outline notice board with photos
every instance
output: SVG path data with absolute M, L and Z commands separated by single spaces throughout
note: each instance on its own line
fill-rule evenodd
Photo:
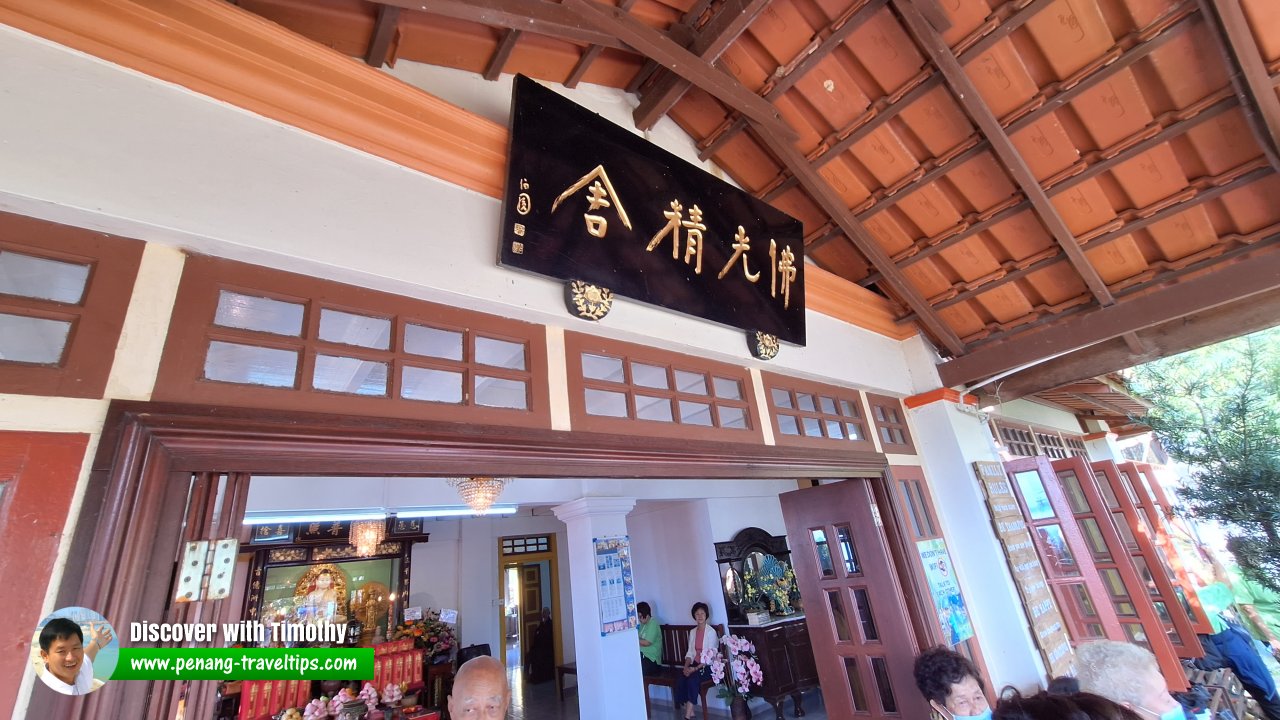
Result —
M 510 145 L 499 264 L 563 280 L 590 282 L 615 294 L 751 332 L 763 332 L 795 345 L 805 345 L 804 243 L 802 222 L 522 75 L 514 81 Z
M 629 536 L 593 538 L 596 567 L 597 591 L 601 622 L 601 636 L 637 627 L 638 623 Z
M 1022 601 L 1036 643 L 1051 677 L 1074 674 L 1074 655 L 1065 623 L 1049 586 L 1029 529 L 1002 463 L 977 461 L 973 465 L 984 494 L 993 525 L 1000 541 Z

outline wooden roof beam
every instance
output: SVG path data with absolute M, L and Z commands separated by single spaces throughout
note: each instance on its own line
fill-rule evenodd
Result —
M 495 81 L 499 78 L 515 47 L 522 33 L 520 30 L 506 30 L 494 54 L 491 58 L 483 74 L 485 80 Z
M 594 29 L 567 6 L 548 0 L 379 0 L 384 4 L 460 20 L 468 21 L 500 28 L 520 30 L 586 45 L 594 44 L 617 49 L 626 49 L 625 45 L 613 35 Z
M 698 34 L 688 49 L 707 63 L 714 63 L 741 35 L 768 5 L 768 0 L 727 0 Z M 673 107 L 692 85 L 689 80 L 671 71 L 658 71 L 662 73 L 648 90 L 632 115 L 637 128 L 647 131 Z
M 1099 274 L 1088 260 L 1076 239 L 1001 125 L 1000 121 L 986 103 L 950 48 L 911 0 L 892 0 L 913 36 L 946 79 L 958 101 L 986 138 L 992 149 L 1031 204 L 1042 221 L 1099 304 L 1106 306 L 1114 304 L 1114 298 Z
M 575 88 L 583 78 L 591 65 L 604 49 L 601 45 L 591 44 L 580 58 L 564 83 L 566 88 Z M 623 0 L 618 6 L 624 10 L 629 10 L 637 0 Z
M 871 264 L 884 269 L 887 284 L 913 311 L 920 324 L 953 355 L 962 355 L 965 350 L 964 344 L 956 334 L 928 305 L 918 291 L 892 262 L 885 251 L 845 205 L 841 197 L 808 161 L 791 143 L 782 140 L 764 130 L 755 134 L 797 178 L 804 189 L 823 210 L 833 219 L 848 238 Z
M 1204 15 L 1209 19 L 1215 30 L 1213 34 L 1229 68 L 1238 68 L 1239 72 L 1229 71 L 1232 83 L 1246 111 L 1245 115 L 1249 125 L 1273 169 L 1280 171 L 1280 102 L 1249 25 L 1238 0 L 1198 0 Z
M 1119 303 L 1079 314 L 1065 321 L 1040 326 L 1032 330 L 1018 333 L 963 356 L 937 365 L 943 385 L 951 387 L 975 383 L 1021 367 L 1034 365 L 1044 359 L 1073 352 L 1089 346 L 1195 313 L 1235 302 L 1280 288 L 1280 251 L 1267 247 L 1247 258 L 1227 264 L 1212 272 L 1175 283 Z
M 380 5 L 378 9 L 378 15 L 365 58 L 365 62 L 374 68 L 379 68 L 386 63 L 390 47 L 397 31 L 401 8 L 388 5 Z
M 797 138 L 797 133 L 784 120 L 777 108 L 746 88 L 729 74 L 725 73 L 656 30 L 644 24 L 619 8 L 601 5 L 593 0 L 567 0 L 562 7 L 572 12 L 584 22 L 613 37 L 641 54 L 653 59 L 732 108 L 736 108 L 771 133 L 792 144 Z
M 1247 300 L 1182 317 L 1137 333 L 1150 351 L 1136 358 L 1119 338 L 1106 341 L 1052 360 L 1009 376 L 999 382 L 1001 399 L 1015 399 L 1132 367 L 1136 364 L 1162 358 L 1273 327 L 1280 316 L 1280 288 L 1251 297 Z M 985 388 L 989 391 L 995 389 L 992 385 Z

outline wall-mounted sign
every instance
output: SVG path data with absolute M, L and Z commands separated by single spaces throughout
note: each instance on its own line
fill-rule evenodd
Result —
M 1066 627 L 1048 583 L 1028 526 L 1002 463 L 977 461 L 972 465 L 984 492 L 994 528 L 1004 550 L 1014 581 L 1019 593 L 1036 642 L 1050 676 L 1074 675 L 1074 657 Z
M 601 636 L 637 627 L 638 621 L 630 557 L 629 536 L 594 538 L 598 601 L 601 620 Z
M 801 222 L 522 76 L 517 76 L 514 86 L 510 153 L 503 219 L 500 264 L 568 281 L 585 281 L 621 295 L 752 332 L 764 332 L 794 344 L 805 345 L 804 248 Z

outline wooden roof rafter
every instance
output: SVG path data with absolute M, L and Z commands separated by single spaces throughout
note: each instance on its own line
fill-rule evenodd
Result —
M 887 262 L 887 255 L 877 242 L 845 206 L 839 196 L 794 146 L 794 131 L 782 121 L 773 105 L 745 88 L 738 80 L 718 70 L 657 31 L 644 25 L 617 8 L 609 8 L 587 0 L 566 0 L 566 6 L 578 11 L 581 16 L 603 32 L 612 33 L 639 52 L 666 64 L 694 84 L 731 106 L 737 106 L 751 119 L 758 138 L 777 160 L 796 174 L 805 190 L 833 219 L 859 250 L 873 262 Z M 962 355 L 965 347 L 954 332 L 931 310 L 905 277 L 899 275 L 890 279 L 893 289 L 914 312 L 927 331 L 954 355 Z M 768 106 L 773 112 L 763 111 L 758 105 Z
M 1246 110 L 1245 115 L 1250 127 L 1273 169 L 1280 172 L 1280 101 L 1275 92 L 1275 83 L 1263 61 L 1257 44 L 1238 0 L 1197 0 L 1204 14 L 1214 27 L 1214 39 L 1228 66 L 1239 70 L 1229 72 L 1232 85 Z
M 592 44 L 582 54 L 564 83 L 566 88 L 575 88 L 581 81 L 590 67 L 604 49 L 602 45 Z M 618 6 L 624 10 L 628 10 L 635 4 L 636 0 L 623 0 Z
M 385 4 L 379 6 L 377 18 L 365 57 L 365 62 L 372 67 L 381 68 L 388 60 L 388 54 L 397 33 L 402 8 Z

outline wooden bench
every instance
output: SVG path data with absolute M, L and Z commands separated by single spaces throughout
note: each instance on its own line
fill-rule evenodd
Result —
M 559 665 L 556 668 L 556 684 L 558 697 L 562 702 L 564 698 L 564 677 L 567 673 L 576 676 L 576 661 Z
M 678 674 L 682 671 L 684 658 L 687 652 L 689 632 L 695 625 L 664 625 L 661 628 L 663 643 L 662 664 L 666 672 L 659 676 L 644 675 L 643 678 L 646 703 L 646 717 L 651 715 L 650 687 L 656 685 L 671 688 L 672 698 L 674 704 L 674 689 Z M 708 719 L 707 692 L 715 685 L 708 679 L 701 684 L 700 691 L 703 720 Z M 720 639 L 724 637 L 725 629 L 723 625 L 712 625 Z

